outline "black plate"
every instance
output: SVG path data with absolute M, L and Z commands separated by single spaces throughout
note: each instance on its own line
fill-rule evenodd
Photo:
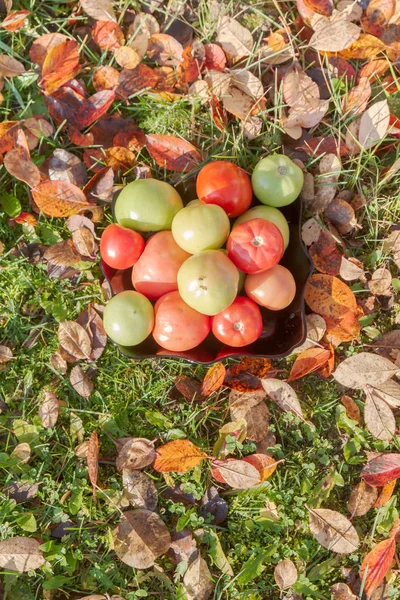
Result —
M 170 352 L 160 347 L 151 336 L 137 346 L 127 347 L 116 344 L 124 356 L 137 360 L 152 358 L 182 358 L 193 363 L 210 365 L 223 358 L 242 356 L 262 357 L 271 359 L 285 357 L 306 340 L 306 325 L 304 299 L 305 286 L 313 270 L 313 264 L 301 239 L 301 225 L 302 207 L 300 197 L 292 204 L 280 209 L 288 221 L 290 230 L 290 242 L 280 263 L 291 271 L 295 279 L 297 288 L 296 296 L 290 306 L 280 311 L 271 311 L 260 306 L 263 319 L 263 330 L 259 339 L 251 345 L 240 348 L 232 348 L 224 345 L 211 334 L 197 347 L 187 352 Z M 177 188 L 185 203 L 196 197 L 193 191 L 193 183 L 189 182 L 184 189 Z M 101 263 L 102 271 L 111 288 L 110 279 L 115 271 Z M 130 279 L 130 268 L 126 275 L 126 289 L 133 289 Z M 114 214 L 115 197 L 112 208 Z M 258 200 L 254 201 L 253 205 L 259 204 Z

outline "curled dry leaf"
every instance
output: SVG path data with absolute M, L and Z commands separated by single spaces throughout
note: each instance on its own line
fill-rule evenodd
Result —
M 201 159 L 201 157 L 197 149 L 190 143 L 177 137 L 164 135 L 149 134 L 145 136 L 146 140 L 146 147 L 150 155 L 158 165 L 169 170 L 180 172 L 188 171 L 197 166 Z
M 137 509 L 131 511 L 125 512 L 122 520 L 114 532 L 114 545 L 117 556 L 126 564 L 137 569 L 145 569 L 154 565 L 156 559 L 167 552 L 171 543 L 171 538 L 168 530 L 166 526 L 159 516 L 154 512 L 144 509 Z
M 106 166 L 99 169 L 88 182 L 84 189 L 84 193 L 90 201 L 95 202 L 99 199 L 105 202 L 111 202 L 113 196 L 114 176 L 114 172 L 112 168 Z
M 59 415 L 60 403 L 56 396 L 54 392 L 46 391 L 44 399 L 41 404 L 39 408 L 39 416 L 41 420 L 43 427 L 48 428 L 52 428 L 56 425 Z
M 324 216 L 334 225 L 341 234 L 346 234 L 353 230 L 356 227 L 357 223 L 354 210 L 352 206 L 342 198 L 338 197 L 335 198 L 329 203 L 324 212 Z
M 156 451 L 152 442 L 144 438 L 130 438 L 122 447 L 119 452 L 116 461 L 116 466 L 119 471 L 123 470 L 130 471 L 142 469 L 152 464 L 156 458 Z
M 216 40 L 222 47 L 224 51 L 233 64 L 240 59 L 250 55 L 253 45 L 253 38 L 251 32 L 240 24 L 233 18 L 226 16 L 221 16 L 218 22 Z
M 268 378 L 262 380 L 262 385 L 265 391 L 271 399 L 274 402 L 283 410 L 286 412 L 292 412 L 303 421 L 305 420 L 297 395 L 293 388 L 287 383 L 278 379 Z
M 298 576 L 297 568 L 293 562 L 289 559 L 282 559 L 276 566 L 274 570 L 274 577 L 275 581 L 281 590 L 287 589 L 296 583 Z
M 331 586 L 331 591 L 333 600 L 357 600 L 357 596 L 352 593 L 348 585 L 344 583 L 338 583 Z
M 341 362 L 333 374 L 334 377 L 340 384 L 353 389 L 360 389 L 367 385 L 378 386 L 391 378 L 398 371 L 398 367 L 384 357 L 371 353 L 361 352 L 350 357 Z
M 53 266 L 71 266 L 77 263 L 81 258 L 79 254 L 73 245 L 71 240 L 64 240 L 61 242 L 59 242 L 47 248 L 43 256 L 44 260 L 46 260 Z
M 374 295 L 383 296 L 391 296 L 392 278 L 390 271 L 385 267 L 381 267 L 375 271 L 372 275 L 371 280 L 367 283 L 370 290 Z
M 373 507 L 378 495 L 377 488 L 370 485 L 364 481 L 360 481 L 353 489 L 350 495 L 347 507 L 352 517 L 364 516 Z
M 58 337 L 61 346 L 74 360 L 87 359 L 90 357 L 92 347 L 91 346 L 91 341 L 88 334 L 82 326 L 73 321 L 65 321 L 59 324 Z
M 376 545 L 364 558 L 360 568 L 360 577 L 363 581 L 365 574 L 364 587 L 364 591 L 367 596 L 370 597 L 384 579 L 393 562 L 396 548 L 396 541 L 394 537 L 390 537 Z
M 116 21 L 116 17 L 114 12 L 112 0 L 80 0 L 81 5 L 86 14 L 96 20 L 107 21 Z
M 29 10 L 18 10 L 20 11 L 15 11 L 8 14 L 5 18 L 0 24 L 0 27 L 12 32 L 17 31 L 24 26 L 25 19 L 31 14 Z
M 261 481 L 260 471 L 250 463 L 243 460 L 231 459 L 224 460 L 214 460 L 212 464 L 212 475 L 219 481 L 227 484 L 231 487 L 237 489 L 247 489 L 259 484 Z
M 5 570 L 15 571 L 21 573 L 37 569 L 44 565 L 45 561 L 43 554 L 40 548 L 40 542 L 33 538 L 18 536 L 0 542 L 0 567 Z
M 122 478 L 125 494 L 132 506 L 136 508 L 143 508 L 151 511 L 155 511 L 158 503 L 158 496 L 157 489 L 151 478 L 141 471 L 133 471 L 124 469 L 122 472 Z
M 400 477 L 400 454 L 396 453 L 390 454 L 382 454 L 370 460 L 361 472 L 361 477 L 365 482 L 371 484 L 369 485 L 380 487 L 385 485 Z
M 176 472 L 183 473 L 193 468 L 201 463 L 207 456 L 203 451 L 188 440 L 177 439 L 157 448 L 156 453 L 157 455 L 154 464 L 154 470 L 161 472 Z
M 311 509 L 309 514 L 310 522 L 310 528 L 312 533 L 319 543 L 325 548 L 339 554 L 349 554 L 356 551 L 359 545 L 359 537 L 357 531 L 348 519 L 339 512 L 328 509 Z
M 96 430 L 94 430 L 89 438 L 86 459 L 88 470 L 89 479 L 92 485 L 94 502 L 96 502 L 96 493 L 98 473 L 99 444 L 98 436 Z
M 341 171 L 341 163 L 338 157 L 334 154 L 328 153 L 323 156 L 319 164 L 319 170 L 320 174 L 316 176 L 314 181 L 315 187 L 315 196 L 309 209 L 315 212 L 320 212 L 325 210 L 335 196 L 337 188 L 337 184 Z
M 78 212 L 88 204 L 84 193 L 75 185 L 67 181 L 58 180 L 56 181 L 49 180 L 40 182 L 32 191 L 32 195 L 34 200 L 39 208 L 45 215 L 55 217 L 67 217 Z
M 318 348 L 310 348 L 302 352 L 296 359 L 292 367 L 287 381 L 293 381 L 319 369 L 321 367 L 330 359 L 331 353 L 329 349 L 317 347 Z
M 240 392 L 233 390 L 229 396 L 229 402 L 230 414 L 233 421 L 237 421 L 242 419 L 247 423 L 246 432 L 246 437 L 257 442 L 261 441 L 267 435 L 269 424 L 269 411 L 265 401 L 265 392 L 261 390 L 254 392 Z
M 0 364 L 4 364 L 11 361 L 14 358 L 12 350 L 7 346 L 3 345 L 0 345 Z
M 374 103 L 361 117 L 358 139 L 361 145 L 364 149 L 368 149 L 375 145 L 383 139 L 389 127 L 390 115 L 390 111 L 387 99 Z
M 75 391 L 81 396 L 85 398 L 89 398 L 94 388 L 93 382 L 87 373 L 86 374 L 80 366 L 81 365 L 77 365 L 72 368 L 70 375 L 70 382 Z
M 396 427 L 395 417 L 390 407 L 381 399 L 377 395 L 370 393 L 370 389 L 367 385 L 365 389 L 366 395 L 366 399 L 364 413 L 364 418 L 367 428 L 372 435 L 379 440 L 390 441 L 395 433 Z
M 210 597 L 214 587 L 212 580 L 212 577 L 206 562 L 199 554 L 190 564 L 183 578 L 183 583 L 188 599 L 189 600 L 208 600 Z
M 52 180 L 62 180 L 67 181 L 79 187 L 85 185 L 87 181 L 87 170 L 83 162 L 76 156 L 70 152 L 60 148 L 54 150 L 48 163 L 49 178 Z
M 361 415 L 360 410 L 358 406 L 354 400 L 350 397 L 346 395 L 342 395 L 341 399 L 341 403 L 342 403 L 346 410 L 347 416 L 358 423 L 361 423 Z

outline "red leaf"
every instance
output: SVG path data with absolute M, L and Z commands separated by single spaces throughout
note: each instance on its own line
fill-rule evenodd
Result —
M 205 52 L 205 61 L 204 65 L 207 69 L 211 70 L 224 71 L 227 61 L 226 56 L 222 48 L 218 45 L 214 43 L 204 44 Z
M 400 454 L 393 453 L 391 454 L 383 454 L 369 461 L 362 471 L 360 476 L 365 481 L 371 485 L 379 487 L 383 486 L 392 481 L 400 477 Z
M 332 56 L 328 58 L 328 62 L 335 77 L 339 78 L 339 79 L 345 76 L 349 79 L 356 79 L 356 72 L 353 66 L 346 60 L 340 57 L 336 56 Z
M 118 96 L 126 100 L 131 96 L 140 91 L 147 89 L 152 89 L 156 87 L 158 81 L 158 77 L 154 70 L 146 65 L 140 63 L 135 69 L 123 69 L 120 74 L 119 83 L 117 89 Z
M 106 113 L 108 109 L 111 105 L 115 98 L 116 92 L 113 90 L 104 90 L 97 92 L 86 100 L 85 101 L 78 111 L 76 121 L 77 126 L 81 128 L 87 127 Z
M 193 47 L 190 45 L 185 48 L 183 52 L 183 59 L 178 68 L 178 77 L 180 82 L 188 84 L 193 82 L 199 79 L 200 73 L 200 66 L 197 60 L 193 55 Z
M 304 0 L 304 4 L 309 8 L 315 12 L 322 15 L 327 16 L 331 16 L 333 11 L 333 4 L 332 0 Z
M 376 545 L 365 557 L 360 568 L 360 579 L 363 580 L 365 572 L 367 571 L 364 587 L 364 591 L 368 597 L 370 597 L 383 580 L 393 561 L 396 547 L 396 542 L 394 537 L 390 537 Z
M 76 121 L 78 112 L 85 101 L 85 98 L 70 87 L 63 86 L 53 94 L 45 98 L 46 105 L 50 114 L 56 122 L 68 121 L 69 126 L 76 126 Z
M 19 11 L 15 11 L 8 14 L 0 25 L 0 27 L 12 32 L 19 30 L 24 24 L 26 17 L 31 14 L 29 10 L 21 10 Z
M 200 161 L 201 157 L 197 149 L 190 143 L 177 137 L 164 135 L 150 134 L 146 136 L 146 146 L 150 155 L 159 166 L 170 170 L 180 172 L 187 171 L 196 167 Z
M 50 49 L 45 58 L 42 69 L 42 76 L 39 85 L 44 88 L 45 94 L 49 95 L 51 94 L 75 76 L 79 70 L 79 44 L 74 40 L 66 40 Z
M 94 176 L 89 181 L 84 188 L 84 193 L 89 201 L 97 202 L 98 199 L 106 202 L 110 202 L 113 196 L 114 174 L 111 167 L 105 166 L 96 172 Z
M 125 41 L 123 32 L 117 23 L 110 21 L 97 21 L 93 27 L 92 34 L 93 41 L 103 50 L 114 50 L 122 46 Z
M 47 54 L 49 53 L 51 49 L 60 44 L 68 40 L 68 38 L 66 35 L 59 33 L 48 33 L 41 36 L 33 42 L 29 52 L 29 56 L 32 62 L 42 67 Z
M 78 146 L 90 146 L 94 144 L 94 137 L 92 132 L 83 133 L 74 127 L 68 127 L 68 136 L 72 143 Z
M 331 352 L 324 348 L 317 348 L 308 349 L 299 354 L 294 363 L 287 381 L 293 381 L 302 377 L 318 369 L 328 361 L 331 356 Z
M 4 166 L 10 175 L 21 181 L 22 181 L 32 188 L 37 186 L 40 182 L 41 178 L 38 167 L 31 161 L 29 157 L 27 158 L 19 148 L 14 148 L 8 152 L 4 157 Z
M 316 154 L 314 155 L 318 156 L 328 153 L 337 154 L 341 156 L 347 155 L 350 152 L 347 146 L 344 142 L 336 140 L 333 136 L 319 136 L 305 141 L 301 146 L 296 149 L 303 149 L 307 153 L 311 155 Z

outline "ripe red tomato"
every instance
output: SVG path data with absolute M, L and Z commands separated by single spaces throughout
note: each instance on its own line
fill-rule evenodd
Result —
M 108 226 L 103 232 L 100 243 L 100 253 L 101 257 L 106 264 L 115 269 L 120 270 L 128 269 L 134 265 L 144 250 L 145 244 L 143 237 L 137 232 L 115 223 Z
M 209 204 L 216 204 L 223 208 L 229 217 L 236 217 L 240 215 L 248 209 L 252 201 L 253 194 L 251 182 L 249 176 L 241 169 L 236 165 L 227 161 L 214 161 L 204 166 L 200 171 L 197 178 L 196 187 L 198 198 L 202 201 Z
M 233 229 L 228 239 L 227 244 L 228 256 L 238 269 L 246 273 L 258 273 L 272 267 L 278 263 L 282 257 L 284 252 L 284 240 L 282 234 L 277 226 L 271 222 L 264 219 L 257 218 L 245 222 Z
M 196 347 L 206 338 L 211 329 L 211 321 L 210 317 L 199 313 L 184 302 L 177 291 L 166 294 L 158 299 L 154 307 L 155 317 L 155 323 L 153 331 L 153 337 L 160 346 L 171 351 L 186 351 Z
M 263 324 L 261 313 L 259 308 L 256 303 L 248 298 L 239 295 L 229 307 L 212 318 L 212 332 L 217 339 L 226 344 L 232 347 L 241 347 L 252 343 L 258 339 L 262 332 Z

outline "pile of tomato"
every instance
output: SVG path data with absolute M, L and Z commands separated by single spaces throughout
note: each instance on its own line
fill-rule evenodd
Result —
M 104 311 L 104 324 L 106 332 L 113 341 L 122 346 L 136 346 L 151 335 L 160 347 L 171 352 L 182 352 L 197 347 L 210 334 L 231 348 L 244 347 L 256 341 L 261 335 L 263 324 L 260 306 L 276 312 L 290 305 L 296 294 L 295 280 L 288 269 L 279 264 L 289 242 L 289 225 L 279 208 L 293 202 L 300 193 L 303 183 L 303 171 L 286 156 L 275 154 L 262 159 L 255 167 L 251 178 L 235 164 L 227 161 L 214 161 L 201 168 L 196 181 L 197 198 L 185 206 L 178 192 L 168 183 L 154 179 L 142 179 L 129 183 L 120 193 L 115 203 L 115 222 L 104 230 L 100 245 L 101 259 L 110 267 L 116 270 L 110 281 L 113 290 L 121 290 L 107 304 Z M 128 272 L 134 289 L 123 289 Z M 261 202 L 252 208 L 253 195 Z

